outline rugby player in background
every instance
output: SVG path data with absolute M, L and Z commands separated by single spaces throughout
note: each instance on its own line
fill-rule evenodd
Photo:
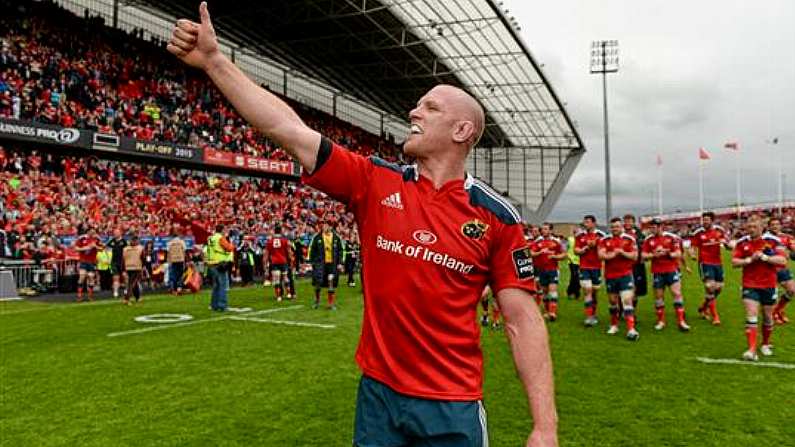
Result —
M 601 277 L 602 261 L 599 256 L 598 249 L 598 242 L 607 235 L 596 227 L 597 221 L 595 216 L 591 215 L 586 215 L 583 219 L 583 225 L 584 231 L 575 237 L 575 253 L 580 256 L 580 283 L 584 293 L 585 326 L 594 326 L 598 324 L 597 313 L 597 293 L 601 283 Z
M 619 304 L 623 304 L 623 314 L 627 327 L 626 338 L 631 341 L 636 341 L 640 338 L 635 326 L 633 267 L 638 255 L 635 239 L 623 232 L 622 222 L 620 218 L 612 218 L 610 225 L 610 235 L 599 241 L 598 248 L 599 257 L 605 262 L 605 276 L 608 295 L 610 302 L 611 325 L 606 333 L 613 335 L 619 332 L 619 316 L 620 308 Z
M 773 318 L 777 324 L 787 324 L 789 320 L 785 313 L 785 309 L 795 296 L 795 280 L 786 262 L 777 266 L 777 280 L 782 290 L 781 298 L 778 302 L 773 313 Z M 795 237 L 783 232 L 781 219 L 777 217 L 771 217 L 768 222 L 768 226 L 770 233 L 779 238 L 783 247 L 787 254 L 795 253 Z
M 666 326 L 665 315 L 665 303 L 664 299 L 665 289 L 669 288 L 674 300 L 673 305 L 676 313 L 678 328 L 683 331 L 689 331 L 690 329 L 685 320 L 684 303 L 681 287 L 681 274 L 679 268 L 680 261 L 682 257 L 682 242 L 678 236 L 664 230 L 664 224 L 661 219 L 656 218 L 651 221 L 653 233 L 644 240 L 642 251 L 642 259 L 651 261 L 655 299 L 655 306 L 657 317 L 656 330 L 661 330 Z
M 699 312 L 705 319 L 711 319 L 713 325 L 720 325 L 720 318 L 717 310 L 716 301 L 723 288 L 724 276 L 721 255 L 721 246 L 728 243 L 728 235 L 724 229 L 714 224 L 715 214 L 711 212 L 703 212 L 702 217 L 702 226 L 695 230 L 691 238 L 691 251 L 697 250 L 700 274 L 704 285 L 705 294 L 703 303 L 699 308 Z
M 749 234 L 739 239 L 733 251 L 732 264 L 735 268 L 742 268 L 742 297 L 746 314 L 746 325 L 745 332 L 749 349 L 742 354 L 743 360 L 754 361 L 758 360 L 757 349 L 757 337 L 759 308 L 762 307 L 763 317 L 763 338 L 759 351 L 766 356 L 773 355 L 771 337 L 775 323 L 773 319 L 774 306 L 776 302 L 776 273 L 779 266 L 787 264 L 785 249 L 777 237 L 769 233 L 765 233 L 762 219 L 755 215 L 749 218 L 748 225 Z
M 559 261 L 567 256 L 560 241 L 552 235 L 552 231 L 553 227 L 551 223 L 544 223 L 541 227 L 540 236 L 536 239 L 531 247 L 531 254 L 533 257 L 533 264 L 537 280 L 538 293 L 542 294 L 547 318 L 551 321 L 557 321 L 558 291 L 559 276 L 558 265 Z
M 265 266 L 264 271 L 272 271 L 272 282 L 274 289 L 274 299 L 280 302 L 284 298 L 285 290 L 288 285 L 288 270 L 291 257 L 290 252 L 291 245 L 288 239 L 282 235 L 282 231 L 281 226 L 277 224 L 274 227 L 272 236 L 268 239 L 263 256 L 263 261 L 270 263 L 269 267 Z
M 94 301 L 93 295 L 96 277 L 97 252 L 104 247 L 99 239 L 95 229 L 91 228 L 86 233 L 78 237 L 74 244 L 74 248 L 78 253 L 79 258 L 78 273 L 77 302 L 82 302 L 84 291 L 87 291 L 88 301 Z

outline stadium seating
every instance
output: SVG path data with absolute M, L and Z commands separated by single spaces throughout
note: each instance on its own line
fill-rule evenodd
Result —
M 173 223 L 182 223 L 200 243 L 207 236 L 201 230 L 215 223 L 224 223 L 243 238 L 269 234 L 275 221 L 280 222 L 288 235 L 300 237 L 316 232 L 321 218 L 331 215 L 338 221 L 338 231 L 345 237 L 353 226 L 352 218 L 340 203 L 332 201 L 319 192 L 295 183 L 286 183 L 264 179 L 244 179 L 207 173 L 86 158 L 78 158 L 5 148 L 0 146 L 0 228 L 6 235 L 6 257 L 33 259 L 43 247 L 42 241 L 47 240 L 49 248 L 55 246 L 50 239 L 81 234 L 89 226 L 95 227 L 101 235 L 110 235 L 115 228 L 142 236 L 167 236 Z
M 0 20 L 0 116 L 32 120 L 79 128 L 87 128 L 148 140 L 162 140 L 280 160 L 288 158 L 278 146 L 247 125 L 203 75 L 186 68 L 165 51 L 163 42 L 137 39 L 141 34 L 136 30 L 129 34 L 106 27 L 101 19 L 78 17 L 55 4 L 12 1 L 6 10 L 25 9 L 21 13 L 4 15 Z M 285 98 L 311 127 L 365 155 L 376 153 L 390 160 L 399 158 L 400 146 L 326 114 L 306 107 Z

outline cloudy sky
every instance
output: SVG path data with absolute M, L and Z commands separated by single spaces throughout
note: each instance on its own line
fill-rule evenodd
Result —
M 505 7 L 520 21 L 522 37 L 539 62 L 573 118 L 588 150 L 551 215 L 551 220 L 577 220 L 585 211 L 604 215 L 604 167 L 601 77 L 588 74 L 590 42 L 596 39 L 617 39 L 620 43 L 621 71 L 608 77 L 608 91 L 614 214 L 631 211 L 644 214 L 656 206 L 656 154 L 663 159 L 664 211 L 698 209 L 698 148 L 703 145 L 712 155 L 705 168 L 705 205 L 719 207 L 735 203 L 735 154 L 722 147 L 727 140 L 738 140 L 741 146 L 742 186 L 744 203 L 775 201 L 777 196 L 776 169 L 782 159 L 785 173 L 785 198 L 795 200 L 795 0 L 734 1 L 728 0 L 601 0 L 597 1 L 577 0 L 504 0 Z M 777 148 L 765 143 L 773 137 L 780 137 Z

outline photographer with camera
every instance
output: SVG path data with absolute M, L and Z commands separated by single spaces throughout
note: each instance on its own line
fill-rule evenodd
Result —
M 223 233 L 224 227 L 221 223 L 215 226 L 215 232 L 207 239 L 207 262 L 209 275 L 212 281 L 211 310 L 224 312 L 227 308 L 227 291 L 229 284 L 229 273 L 231 269 L 233 258 L 234 246 L 226 237 Z

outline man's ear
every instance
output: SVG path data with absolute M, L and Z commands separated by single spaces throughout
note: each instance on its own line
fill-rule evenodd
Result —
M 476 138 L 475 133 L 475 126 L 473 122 L 469 121 L 458 121 L 455 125 L 453 132 L 452 138 L 454 142 L 459 143 L 464 143 L 472 139 Z

